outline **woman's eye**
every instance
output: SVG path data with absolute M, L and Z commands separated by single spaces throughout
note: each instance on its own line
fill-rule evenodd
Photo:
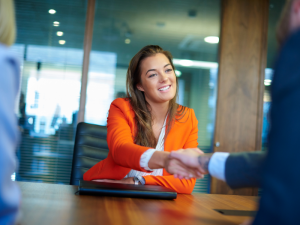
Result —
M 152 74 L 148 77 L 150 78 L 155 76 L 157 74 Z
M 173 70 L 171 69 L 167 69 L 166 72 L 171 72 Z

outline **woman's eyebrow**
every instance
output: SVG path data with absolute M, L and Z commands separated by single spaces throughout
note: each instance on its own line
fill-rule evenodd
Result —
M 150 69 L 146 72 L 146 76 L 148 72 L 152 71 L 156 71 L 156 69 Z M 169 64 L 171 63 L 167 64 L 164 66 L 164 68 L 172 64 Z
M 156 69 L 150 69 L 146 72 L 146 76 L 148 72 L 152 71 L 156 71 Z

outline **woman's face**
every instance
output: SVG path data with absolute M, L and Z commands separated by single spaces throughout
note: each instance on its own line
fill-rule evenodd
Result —
M 175 96 L 176 92 L 176 78 L 175 73 L 171 65 L 169 59 L 165 55 L 161 53 L 157 53 L 156 55 L 145 58 L 141 63 L 141 83 L 136 86 L 139 90 L 144 92 L 147 101 L 151 106 L 151 103 L 162 103 L 170 101 Z

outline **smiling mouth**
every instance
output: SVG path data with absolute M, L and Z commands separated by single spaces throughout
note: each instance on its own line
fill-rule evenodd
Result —
M 171 86 L 170 84 L 169 86 L 166 86 L 157 90 L 162 91 L 168 90 Z

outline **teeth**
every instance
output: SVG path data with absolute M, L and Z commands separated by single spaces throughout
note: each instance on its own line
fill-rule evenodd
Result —
M 171 86 L 166 86 L 166 87 L 159 89 L 159 91 L 163 91 L 169 89 L 170 87 Z

